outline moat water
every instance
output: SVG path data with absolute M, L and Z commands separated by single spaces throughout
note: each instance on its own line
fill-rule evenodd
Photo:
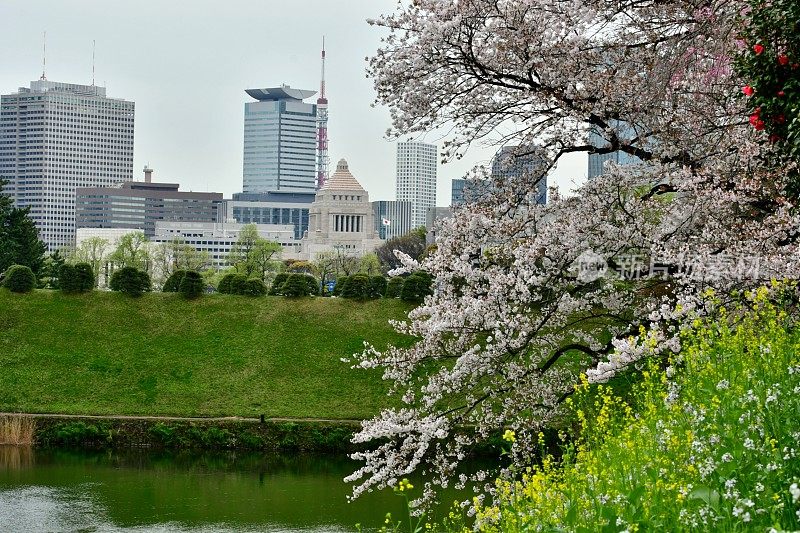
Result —
M 170 453 L 141 450 L 102 452 L 47 450 L 0 446 L 0 532 L 112 532 L 121 531 L 154 532 L 180 531 L 203 532 L 221 531 L 240 532 L 260 531 L 273 532 L 333 532 L 356 531 L 356 523 L 369 530 L 382 526 L 387 512 L 398 518 L 406 516 L 404 501 L 390 491 L 368 494 L 352 503 L 346 502 L 352 488 L 341 480 L 354 469 L 355 464 L 346 458 L 266 455 L 251 453 Z M 460 495 L 452 493 L 442 499 L 451 502 Z

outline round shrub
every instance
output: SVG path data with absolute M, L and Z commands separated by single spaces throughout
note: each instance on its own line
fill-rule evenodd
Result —
M 368 297 L 374 299 L 378 299 L 384 297 L 387 289 L 387 283 L 386 278 L 380 275 L 375 276 L 370 276 L 369 279 L 368 293 Z
M 332 295 L 335 296 L 341 296 L 342 291 L 348 282 L 349 276 L 340 276 L 336 279 Z
M 403 277 L 397 276 L 389 279 L 386 289 L 385 294 L 385 298 L 398 298 L 401 293 L 404 281 Z
M 162 292 L 179 292 L 180 283 L 187 271 L 185 270 L 176 270 L 168 277 L 164 284 L 162 288 Z
M 241 292 L 237 293 L 240 294 L 255 297 L 265 296 L 269 290 L 265 283 L 261 280 L 257 278 L 252 278 L 246 280 L 243 284 Z
M 205 283 L 202 275 L 198 272 L 189 270 L 185 272 L 179 286 L 179 291 L 184 298 L 189 299 L 193 299 L 202 295 L 205 290 Z
M 151 281 L 148 274 L 133 267 L 123 267 L 112 274 L 109 285 L 111 290 L 121 292 L 130 296 L 135 297 L 141 296 L 143 293 L 151 290 Z
M 239 274 L 232 273 L 228 273 L 223 276 L 220 281 L 217 287 L 217 292 L 224 294 L 233 294 L 231 288 L 231 284 L 233 280 Z
M 310 289 L 306 274 L 290 274 L 287 278 L 284 284 L 280 289 L 280 293 L 288 297 L 300 297 L 310 295 Z
M 306 282 L 308 285 L 308 294 L 316 296 L 320 294 L 320 289 L 319 280 L 312 275 L 308 274 L 304 274 Z
M 37 281 L 33 272 L 28 266 L 20 265 L 12 265 L 7 270 L 3 281 L 3 285 L 12 292 L 21 293 L 26 293 L 31 292 L 36 285 Z
M 241 274 L 235 274 L 230 283 L 230 294 L 239 295 L 245 294 L 246 290 L 246 286 L 248 279 L 245 275 Z
M 74 265 L 76 285 L 77 292 L 87 292 L 93 290 L 95 285 L 95 276 L 94 271 L 91 265 L 87 263 L 78 263 Z
M 365 274 L 356 274 L 348 278 L 347 282 L 343 288 L 341 293 L 341 297 L 355 299 L 367 299 L 369 292 L 369 277 Z
M 274 279 L 269 293 L 271 295 L 279 295 L 283 294 L 282 289 L 284 285 L 290 276 L 286 273 L 278 273 Z
M 424 272 L 415 272 L 408 276 L 404 281 L 400 296 L 402 300 L 413 302 L 419 302 L 423 300 L 425 296 L 432 294 L 431 285 L 432 287 L 432 279 L 430 275 Z

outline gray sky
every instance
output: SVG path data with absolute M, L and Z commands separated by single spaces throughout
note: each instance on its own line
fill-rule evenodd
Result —
M 364 20 L 395 9 L 395 0 L 302 1 L 298 2 L 219 0 L 170 1 L 160 0 L 75 0 L 67 2 L 36 0 L 1 0 L 0 5 L 0 48 L 4 51 L 0 77 L 0 92 L 8 94 L 40 77 L 42 68 L 42 32 L 47 31 L 47 76 L 48 80 L 90 84 L 91 76 L 92 39 L 96 40 L 96 84 L 106 86 L 108 96 L 136 101 L 134 179 L 142 179 L 142 167 L 148 162 L 155 170 L 156 181 L 179 181 L 182 190 L 206 190 L 222 192 L 228 197 L 242 188 L 243 103 L 249 100 L 243 89 L 287 84 L 297 88 L 319 90 L 321 39 L 325 34 L 327 54 L 326 92 L 330 103 L 329 135 L 332 168 L 340 157 L 347 158 L 351 171 L 368 191 L 372 200 L 395 198 L 395 144 L 383 137 L 390 122 L 387 108 L 371 107 L 374 97 L 371 80 L 365 78 L 365 57 L 376 51 L 383 30 L 368 25 Z M 487 163 L 495 149 L 475 148 L 462 160 L 438 167 L 438 205 L 450 205 L 450 179 L 463 176 L 474 164 Z M 576 156 L 557 170 L 554 179 L 564 192 L 586 177 L 586 156 Z M 432 134 L 418 140 L 440 143 L 440 137 Z

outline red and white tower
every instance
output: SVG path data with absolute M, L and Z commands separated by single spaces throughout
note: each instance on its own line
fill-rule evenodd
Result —
M 327 131 L 328 113 L 328 101 L 325 94 L 325 53 L 324 36 L 323 41 L 321 55 L 321 78 L 319 98 L 317 100 L 317 189 L 322 188 L 327 180 L 328 176 L 329 157 L 328 152 L 328 135 Z

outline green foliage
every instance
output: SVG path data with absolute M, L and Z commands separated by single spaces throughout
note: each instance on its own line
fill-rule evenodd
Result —
M 145 272 L 133 267 L 124 267 L 115 271 L 111 277 L 109 288 L 114 291 L 118 291 L 133 297 L 141 296 L 143 293 L 151 290 L 151 283 L 149 275 Z
M 387 289 L 387 282 L 385 277 L 381 275 L 374 276 L 370 276 L 369 280 L 368 293 L 368 297 L 374 299 L 380 298 L 384 297 Z
M 246 286 L 248 281 L 246 277 L 242 274 L 234 273 L 224 275 L 220 282 L 217 289 L 221 294 L 232 294 L 239 295 L 244 294 L 247 290 Z
M 113 443 L 117 432 L 108 424 L 102 423 L 93 424 L 82 421 L 70 421 L 56 424 L 36 431 L 37 443 L 48 446 L 77 447 L 90 447 L 107 446 Z
M 332 293 L 333 296 L 340 296 L 344 288 L 347 284 L 350 276 L 343 276 L 336 277 L 336 281 Z
M 238 274 L 231 273 L 227 273 L 222 277 L 217 286 L 217 292 L 221 294 L 231 294 L 231 283 L 233 279 Z
M 20 208 L 15 208 L 10 197 L 2 193 L 2 189 L 7 182 L 0 178 L 0 272 L 3 272 L 14 264 L 27 266 L 33 271 L 35 275 L 39 273 L 44 261 L 45 245 L 39 240 L 38 231 L 29 216 L 30 207 Z
M 3 280 L 3 286 L 12 292 L 21 293 L 31 292 L 36 286 L 37 279 L 30 267 L 22 265 L 11 265 L 8 269 Z
M 277 270 L 280 266 L 279 262 L 281 247 L 279 243 L 265 239 L 259 235 L 255 224 L 249 224 L 242 227 L 236 244 L 232 247 L 228 257 L 230 262 L 238 272 L 244 275 L 246 279 L 254 277 L 264 280 L 268 272 Z
M 341 292 L 341 296 L 345 298 L 356 299 L 366 299 L 369 297 L 370 279 L 366 274 L 357 274 L 349 277 L 347 282 Z
M 190 270 L 186 271 L 179 284 L 179 291 L 184 298 L 189 299 L 195 299 L 202 295 L 205 291 L 205 283 L 202 276 L 199 272 Z
M 741 52 L 734 61 L 736 71 L 747 84 L 742 90 L 748 101 L 751 125 L 757 130 L 764 132 L 764 141 L 770 143 L 778 157 L 777 165 L 785 167 L 784 156 L 800 163 L 800 4 L 795 0 L 776 0 L 768 2 L 761 0 L 750 0 L 748 8 L 742 10 L 741 38 L 744 45 Z M 796 194 L 800 189 L 800 178 L 795 171 L 794 189 L 788 194 Z
M 404 280 L 401 276 L 396 276 L 389 279 L 386 290 L 385 295 L 386 298 L 399 298 L 403 287 Z
M 179 292 L 180 284 L 187 271 L 179 269 L 173 272 L 167 279 L 164 283 L 162 288 L 162 292 Z
M 68 293 L 81 293 L 93 290 L 95 286 L 95 280 L 93 268 L 89 263 L 78 263 L 73 265 L 66 264 L 62 266 L 60 275 L 61 283 L 60 281 L 62 291 Z
M 312 275 L 308 274 L 304 274 L 306 282 L 308 286 L 308 294 L 316 296 L 320 294 L 320 284 L 319 280 Z
M 45 288 L 54 289 L 60 289 L 60 267 L 65 264 L 65 260 L 60 251 L 57 250 L 45 258 L 41 273 L 42 275 L 41 279 Z
M 242 292 L 238 293 L 239 294 L 255 297 L 265 296 L 268 292 L 268 288 L 265 283 L 261 280 L 256 278 L 252 278 L 245 281 L 243 287 Z
M 289 277 L 289 273 L 280 273 L 275 276 L 269 292 L 270 295 L 281 295 L 283 286 Z
M 430 275 L 421 271 L 417 271 L 405 278 L 402 289 L 400 293 L 400 298 L 405 301 L 414 302 L 421 302 L 425 296 L 432 294 L 432 279 Z
M 541 465 L 514 482 L 499 481 L 500 506 L 479 508 L 478 518 L 497 520 L 487 531 L 600 531 L 625 529 L 629 531 L 737 531 L 798 530 L 800 499 L 796 484 L 800 478 L 797 437 L 800 427 L 800 330 L 784 311 L 769 303 L 766 289 L 755 295 L 751 310 L 741 315 L 739 309 L 719 314 L 717 320 L 696 321 L 694 329 L 684 333 L 681 353 L 666 372 L 654 361 L 643 373 L 643 379 L 624 397 L 607 386 L 581 386 L 568 405 L 582 431 L 575 442 L 565 446 L 561 462 L 547 455 Z
M 397 268 L 402 265 L 395 255 L 393 251 L 398 250 L 408 255 L 413 259 L 418 260 L 424 252 L 426 248 L 426 244 L 425 237 L 426 233 L 424 227 L 420 227 L 406 234 L 388 240 L 375 251 L 380 262 L 386 270 Z
M 280 293 L 285 296 L 290 297 L 300 297 L 307 296 L 312 294 L 312 288 L 308 280 L 309 276 L 302 274 L 290 274 L 281 288 Z M 315 285 L 313 289 L 317 289 Z
M 148 241 L 145 235 L 142 231 L 134 231 L 124 235 L 119 239 L 118 244 L 113 253 L 109 256 L 109 260 L 118 268 L 131 267 L 147 272 L 150 268 L 151 259 L 148 250 Z

